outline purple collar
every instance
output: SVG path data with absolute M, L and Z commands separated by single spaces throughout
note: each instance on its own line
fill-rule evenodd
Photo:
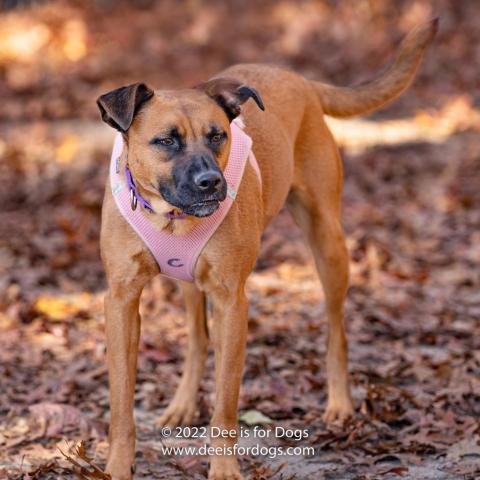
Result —
M 145 209 L 151 213 L 154 213 L 154 210 L 150 203 L 143 198 L 137 190 L 133 177 L 128 166 L 125 166 L 125 173 L 130 194 L 130 205 L 132 210 L 135 211 L 139 202 Z M 187 218 L 185 213 L 177 214 L 169 212 L 163 215 L 166 219 L 173 219 L 179 220 Z

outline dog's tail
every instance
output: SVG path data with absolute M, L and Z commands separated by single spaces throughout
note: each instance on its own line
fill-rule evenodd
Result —
M 394 62 L 383 74 L 369 82 L 353 87 L 339 87 L 318 82 L 312 82 L 319 96 L 325 114 L 335 117 L 346 117 L 368 113 L 380 107 L 400 95 L 412 82 L 425 50 L 436 34 L 438 27 L 438 17 L 428 23 L 420 26 L 411 31 L 402 42 Z

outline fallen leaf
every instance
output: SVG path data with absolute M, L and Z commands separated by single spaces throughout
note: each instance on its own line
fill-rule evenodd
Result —
M 262 413 L 256 410 L 248 410 L 239 416 L 239 420 L 246 424 L 250 426 L 255 425 L 265 425 L 274 423 L 273 420 Z

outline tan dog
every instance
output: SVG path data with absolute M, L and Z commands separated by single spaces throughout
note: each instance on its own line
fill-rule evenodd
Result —
M 348 256 L 341 224 L 342 165 L 338 150 L 323 118 L 324 114 L 341 117 L 363 114 L 378 108 L 398 95 L 411 83 L 424 51 L 436 32 L 437 20 L 412 31 L 403 42 L 393 65 L 382 75 L 373 81 L 354 88 L 341 88 L 307 80 L 291 72 L 265 65 L 236 65 L 196 89 L 154 92 L 142 83 L 115 90 L 100 97 L 98 103 L 104 120 L 122 133 L 128 150 L 128 162 L 140 193 L 153 206 L 156 213 L 148 215 L 159 229 L 167 229 L 175 234 L 188 232 L 204 216 L 212 213 L 224 197 L 222 172 L 226 165 L 230 149 L 229 122 L 241 112 L 262 174 L 262 186 L 253 168 L 248 164 L 236 199 L 226 218 L 206 245 L 197 262 L 194 284 L 182 282 L 187 312 L 189 331 L 185 369 L 176 394 L 160 420 L 161 424 L 174 426 L 192 422 L 196 411 L 196 397 L 207 357 L 206 298 L 211 302 L 213 317 L 212 337 L 215 356 L 216 397 L 211 426 L 229 430 L 237 429 L 237 406 L 245 354 L 248 303 L 245 294 L 245 282 L 257 259 L 262 232 L 285 203 L 305 235 L 312 250 L 324 291 L 329 324 L 327 357 L 328 399 L 324 421 L 343 421 L 353 414 L 347 368 L 347 344 L 344 327 L 343 305 L 348 283 Z M 101 249 L 109 286 L 105 302 L 107 346 L 111 404 L 110 449 L 107 470 L 116 480 L 131 479 L 135 458 L 135 428 L 133 412 L 137 351 L 140 331 L 139 300 L 144 285 L 160 271 L 156 262 L 144 244 L 120 214 L 107 184 L 102 217 Z M 217 455 L 210 458 L 209 479 L 242 479 L 235 455 Z M 205 175 L 210 200 L 204 202 L 197 184 L 198 175 Z M 225 438 L 212 439 L 211 445 L 216 447 L 231 446 L 236 442 L 235 434 Z M 181 211 L 189 213 L 185 220 L 169 219 L 160 214 Z M 256 101 L 243 105 L 250 98 Z

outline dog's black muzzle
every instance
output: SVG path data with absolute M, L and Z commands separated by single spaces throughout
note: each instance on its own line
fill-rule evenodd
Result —
M 211 156 L 202 154 L 195 156 L 186 162 L 182 162 L 175 166 L 172 171 L 172 178 L 170 182 L 161 182 L 159 190 L 161 194 L 167 202 L 180 209 L 186 214 L 201 217 L 209 216 L 217 210 L 221 201 L 226 198 L 227 190 L 227 184 L 222 172 L 219 168 L 215 161 Z

